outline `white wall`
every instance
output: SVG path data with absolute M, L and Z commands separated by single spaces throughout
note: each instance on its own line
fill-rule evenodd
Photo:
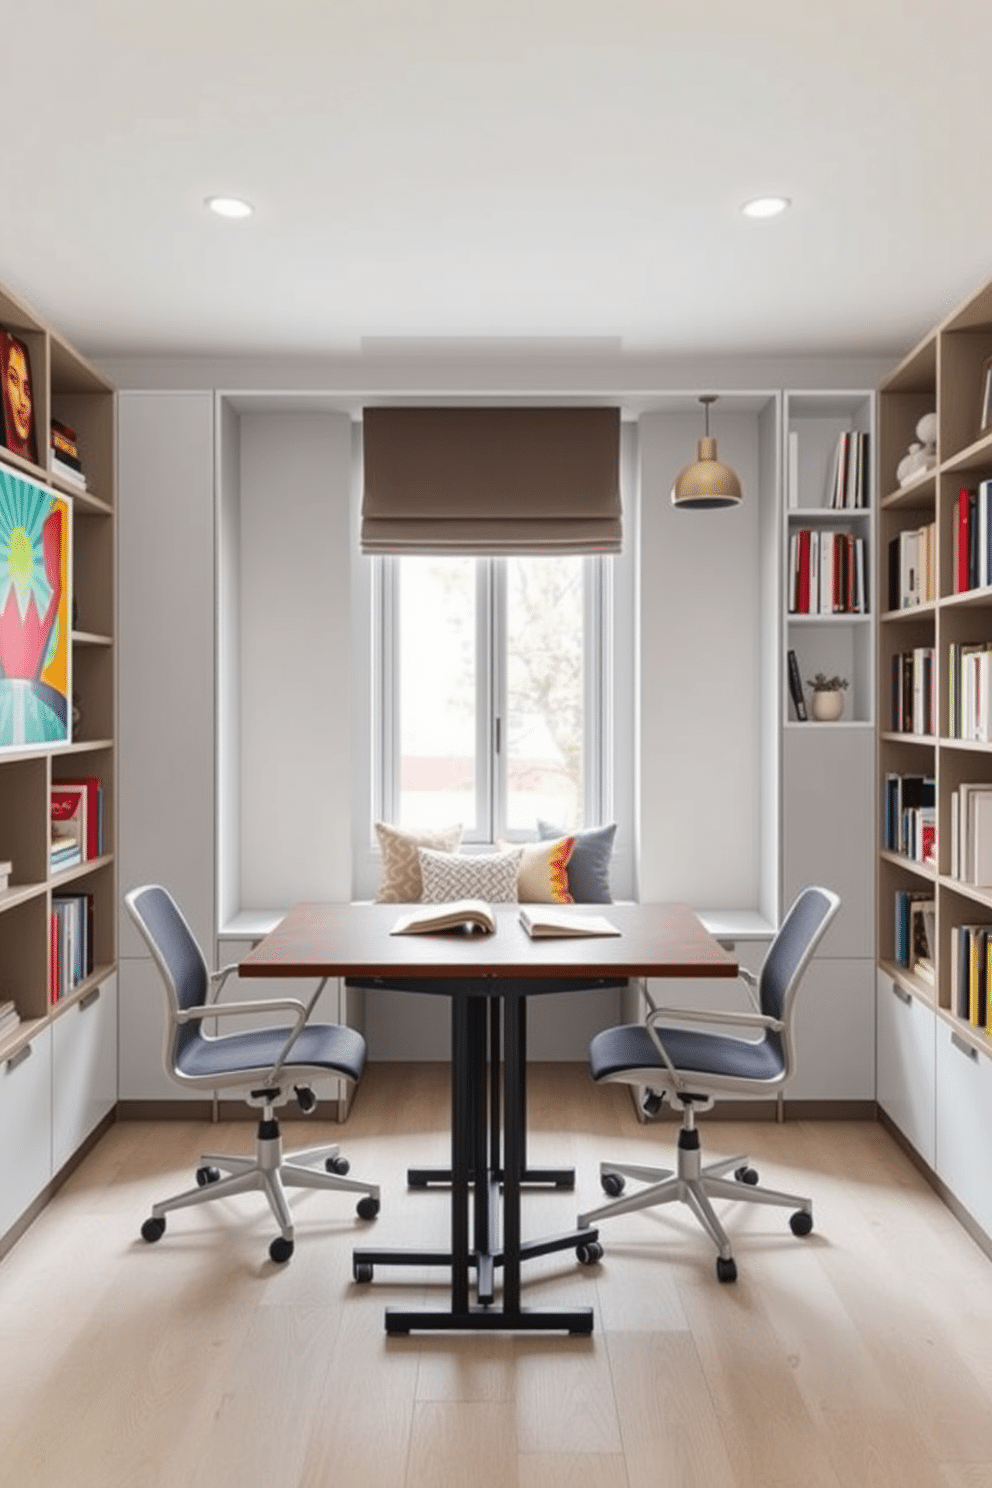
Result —
M 650 414 L 640 421 L 639 648 L 638 897 L 643 900 L 682 900 L 697 908 L 757 908 L 760 898 L 760 721 L 761 693 L 758 421 L 756 415 L 714 412 L 711 424 L 721 458 L 739 473 L 746 497 L 736 509 L 690 512 L 673 509 L 669 495 L 675 473 L 693 459 L 701 427 L 699 414 Z
M 350 818 L 351 756 L 349 723 L 351 550 L 350 535 L 351 434 L 348 415 L 325 413 L 252 412 L 241 415 L 240 481 L 240 754 L 241 908 L 285 908 L 303 899 L 348 899 L 351 894 Z

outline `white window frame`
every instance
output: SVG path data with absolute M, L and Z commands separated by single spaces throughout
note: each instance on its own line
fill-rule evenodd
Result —
M 505 772 L 498 767 L 499 731 L 507 711 L 505 658 L 506 572 L 504 559 L 481 559 L 477 561 L 477 657 L 478 679 L 476 734 L 476 830 L 466 833 L 465 844 L 490 845 L 498 838 L 523 840 L 528 834 L 506 828 Z M 612 731 L 608 722 L 613 716 L 613 560 L 608 556 L 584 557 L 584 755 L 583 822 L 589 826 L 610 818 L 612 803 Z M 372 559 L 373 635 L 372 659 L 373 695 L 373 819 L 395 821 L 398 805 L 398 742 L 399 654 L 397 586 L 398 560 L 387 557 Z

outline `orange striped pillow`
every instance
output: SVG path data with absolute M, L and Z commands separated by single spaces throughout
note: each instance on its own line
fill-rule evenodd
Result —
M 552 840 L 523 844 L 517 879 L 518 901 L 537 903 L 574 903 L 569 884 L 567 869 L 576 840 L 574 836 L 563 836 Z M 519 844 L 501 842 L 497 845 L 503 850 Z

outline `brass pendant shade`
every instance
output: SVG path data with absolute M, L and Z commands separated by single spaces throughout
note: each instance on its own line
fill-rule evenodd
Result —
M 739 505 L 742 498 L 741 482 L 733 469 L 718 459 L 716 439 L 709 435 L 709 405 L 717 400 L 715 395 L 703 395 L 699 400 L 705 408 L 705 434 L 699 441 L 696 462 L 683 468 L 676 477 L 671 493 L 671 500 L 674 507 L 681 509 L 715 509 Z

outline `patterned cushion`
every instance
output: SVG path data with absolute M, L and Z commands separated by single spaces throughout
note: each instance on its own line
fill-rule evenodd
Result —
M 419 902 L 422 897 L 422 877 L 417 853 L 419 847 L 423 846 L 448 852 L 457 852 L 461 842 L 462 828 L 461 824 L 438 830 L 403 830 L 378 821 L 375 826 L 382 857 L 382 878 L 376 897 L 377 902 L 393 902 L 408 903 Z
M 573 903 L 568 868 L 576 839 L 572 836 L 562 836 L 552 840 L 522 845 L 517 884 L 517 896 L 520 902 L 543 903 Z M 497 844 L 501 852 L 511 848 L 511 844 L 501 841 Z
M 493 854 L 469 855 L 437 851 L 421 847 L 418 852 L 423 885 L 423 901 L 431 903 L 441 903 L 468 898 L 476 898 L 492 903 L 517 901 L 517 878 L 522 849 Z
M 616 823 L 579 830 L 575 835 L 575 843 L 568 865 L 569 887 L 575 903 L 612 903 L 610 870 Z M 564 836 L 562 829 L 542 820 L 538 820 L 538 836 L 544 840 Z

